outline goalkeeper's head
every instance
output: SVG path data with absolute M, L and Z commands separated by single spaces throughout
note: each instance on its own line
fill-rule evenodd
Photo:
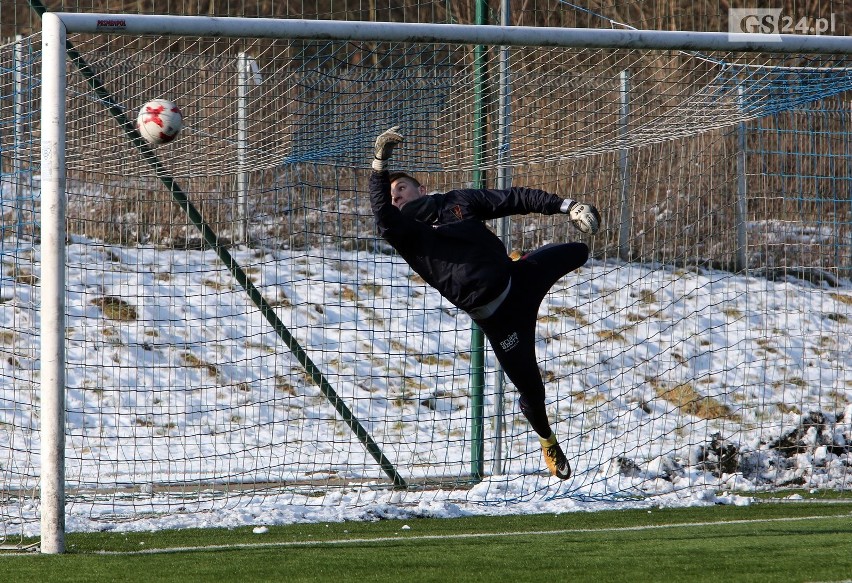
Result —
M 426 195 L 426 188 L 416 179 L 412 176 L 404 172 L 394 172 L 389 175 L 391 190 L 391 196 L 392 204 L 400 209 L 405 205 Z

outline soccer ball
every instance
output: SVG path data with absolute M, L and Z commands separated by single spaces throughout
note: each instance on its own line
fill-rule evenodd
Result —
M 144 104 L 137 115 L 136 128 L 146 141 L 154 145 L 167 143 L 173 140 L 178 134 L 182 127 L 182 115 L 179 108 L 174 102 L 163 99 L 154 99 Z

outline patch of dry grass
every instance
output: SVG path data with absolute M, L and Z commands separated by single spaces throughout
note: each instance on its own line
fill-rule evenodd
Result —
M 732 319 L 738 319 L 744 316 L 743 312 L 738 309 L 734 307 L 728 307 L 723 309 L 722 308 L 722 313 Z
M 556 307 L 551 310 L 551 314 L 556 316 L 573 318 L 579 325 L 584 326 L 589 324 L 588 320 L 585 317 L 577 308 L 573 307 L 561 306 L 563 307 Z
M 105 296 L 91 300 L 91 304 L 97 306 L 102 312 L 105 318 L 118 321 L 135 321 L 138 316 L 136 309 L 131 304 L 120 298 L 112 296 Z
M 702 395 L 695 389 L 691 383 L 682 383 L 672 386 L 661 383 L 656 383 L 654 389 L 657 397 L 664 400 L 673 405 L 679 410 L 687 414 L 704 419 L 728 419 L 734 421 L 740 421 L 740 417 L 732 412 L 730 408 L 712 397 Z
M 642 289 L 638 295 L 640 303 L 646 305 L 654 303 L 657 303 L 658 299 L 652 290 L 646 289 Z
M 229 291 L 233 289 L 231 282 L 227 281 L 220 281 L 216 279 L 210 278 L 205 278 L 202 282 L 202 284 L 213 289 L 217 291 Z
M 180 356 L 184 365 L 190 368 L 194 368 L 205 369 L 210 376 L 218 376 L 218 370 L 216 366 L 206 362 L 191 353 L 185 353 Z
M 453 362 L 447 359 L 440 358 L 438 355 L 432 354 L 414 354 L 414 359 L 423 364 L 430 365 L 452 366 Z
M 619 331 L 613 330 L 602 330 L 595 333 L 601 340 L 608 341 L 626 341 L 625 337 Z
M 26 285 L 35 286 L 39 284 L 39 278 L 28 269 L 20 265 L 4 263 L 6 266 L 6 274 L 19 284 Z
M 295 386 L 290 382 L 288 377 L 281 375 L 275 375 L 275 390 L 286 393 L 292 396 L 296 396 L 298 394 Z
M 852 295 L 843 294 L 834 292 L 828 294 L 831 298 L 843 304 L 848 305 L 852 305 Z
M 351 302 L 355 302 L 358 300 L 358 296 L 356 292 L 351 288 L 347 286 L 343 286 L 339 292 L 336 292 L 336 295 L 345 301 Z

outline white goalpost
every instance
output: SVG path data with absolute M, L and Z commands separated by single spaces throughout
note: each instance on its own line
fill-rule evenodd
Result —
M 41 388 L 42 416 L 41 433 L 42 445 L 40 494 L 42 502 L 41 525 L 41 552 L 46 553 L 63 553 L 65 548 L 65 333 L 65 121 L 66 29 L 59 18 L 50 17 L 44 19 L 42 47 L 44 56 L 42 73 L 43 99 L 47 107 L 42 109 L 42 193 L 42 252 L 44 258 L 41 283 Z
M 214 438 L 250 419 L 269 433 L 245 429 L 228 440 L 229 454 L 250 442 L 257 449 L 210 473 L 217 487 L 232 478 L 234 484 L 303 485 L 321 473 L 329 483 L 379 485 L 401 497 L 406 492 L 439 487 L 451 477 L 466 489 L 484 484 L 466 473 L 490 454 L 469 430 L 465 386 L 470 349 L 464 316 L 451 311 L 374 240 L 360 195 L 369 159 L 362 154 L 380 125 L 404 114 L 422 138 L 400 155 L 400 162 L 444 181 L 466 182 L 471 171 L 493 172 L 501 187 L 520 180 L 543 180 L 529 186 L 576 191 L 608 201 L 606 239 L 595 243 L 594 266 L 560 288 L 540 320 L 542 370 L 556 391 L 548 405 L 570 434 L 578 436 L 572 460 L 583 455 L 578 482 L 559 491 L 528 460 L 523 427 L 504 427 L 502 408 L 511 409 L 511 394 L 486 392 L 488 442 L 494 453 L 489 459 L 505 483 L 517 480 L 516 499 L 540 493 L 581 498 L 651 495 L 657 489 L 677 490 L 675 474 L 689 474 L 682 484 L 700 481 L 686 467 L 728 485 L 748 464 L 763 465 L 768 454 L 760 448 L 793 432 L 817 409 L 836 413 L 852 401 L 852 366 L 842 355 L 831 361 L 832 405 L 798 406 L 798 414 L 751 408 L 760 391 L 750 356 L 724 357 L 708 353 L 716 333 L 749 334 L 738 299 L 751 284 L 745 279 L 718 293 L 726 276 L 690 262 L 723 247 L 743 264 L 747 246 L 763 258 L 777 251 L 730 225 L 718 236 L 716 206 L 746 222 L 745 180 L 770 180 L 748 165 L 738 124 L 798 108 L 783 92 L 819 86 L 814 100 L 844 96 L 848 108 L 852 38 L 808 36 L 269 19 L 45 13 L 42 28 L 40 278 L 40 536 L 42 553 L 64 553 L 68 480 L 66 469 L 68 170 L 108 164 L 94 149 L 93 161 L 79 155 L 98 139 L 74 134 L 74 160 L 69 163 L 69 133 L 83 114 L 68 112 L 69 75 L 81 67 L 90 90 L 86 107 L 100 106 L 108 123 L 130 109 L 87 68 L 85 50 L 69 52 L 69 39 L 78 34 L 85 45 L 95 35 L 126 40 L 153 37 L 145 51 L 163 39 L 187 39 L 197 49 L 199 77 L 210 78 L 236 62 L 240 118 L 234 122 L 236 138 L 222 138 L 224 125 L 195 128 L 172 152 L 133 143 L 123 135 L 136 159 L 118 164 L 101 186 L 106 190 L 138 176 L 139 191 L 132 196 L 143 207 L 152 191 L 165 188 L 187 215 L 185 233 L 199 230 L 199 253 L 211 253 L 225 266 L 222 275 L 197 277 L 207 289 L 241 297 L 221 312 L 259 319 L 240 332 L 240 351 L 212 338 L 200 363 L 191 360 L 182 337 L 161 350 L 155 341 L 168 335 L 140 323 L 138 335 L 110 330 L 112 360 L 129 370 L 127 346 L 175 365 L 170 389 L 221 402 L 225 393 L 240 406 L 219 415 L 220 406 L 181 444 L 212 457 L 226 448 Z M 530 85 L 515 93 L 508 89 L 499 112 L 476 119 L 460 88 L 450 84 L 454 67 L 470 67 L 465 55 L 452 62 L 457 47 L 512 47 L 526 65 L 515 70 L 506 62 L 490 66 L 499 90 L 508 88 L 513 75 Z M 325 87 L 359 67 L 369 83 L 418 92 L 409 105 L 413 113 L 379 112 L 389 94 L 337 100 L 306 96 L 293 114 L 283 111 L 288 94 L 287 81 L 299 77 L 299 90 Z M 352 44 L 339 55 L 336 46 L 275 48 L 275 59 L 314 62 L 321 72 L 346 61 L 346 71 L 316 79 L 281 67 L 257 86 L 246 80 L 245 38 Z M 212 226 L 197 209 L 191 185 L 215 175 L 235 178 L 239 216 Z M 827 307 L 820 329 L 800 332 L 817 338 L 840 334 L 852 317 L 852 291 L 816 287 Z M 159 314 L 173 330 L 178 315 L 195 306 L 160 311 L 157 295 L 190 270 L 169 250 L 170 273 L 152 267 L 148 313 Z M 129 424 L 167 436 L 181 421 L 160 392 Z M 604 50 L 609 80 L 585 94 L 587 58 L 576 52 L 557 62 L 535 50 Z M 562 237 L 558 223 L 519 223 L 506 231 L 517 250 Z M 383 78 L 382 59 L 393 64 L 408 46 L 436 46 L 411 58 L 412 79 Z M 805 341 L 788 337 L 766 306 L 767 338 L 785 338 L 775 343 L 749 337 L 760 351 L 780 350 Z M 164 489 L 176 487 L 182 470 L 188 484 L 206 484 L 205 472 L 170 467 L 149 472 Z M 208 90 L 183 96 L 187 109 L 217 111 L 235 105 Z M 756 204 L 749 234 L 775 225 L 767 195 L 752 193 Z M 315 448 L 318 467 L 286 461 L 265 461 L 281 449 Z M 488 124 L 496 138 L 472 152 L 458 128 Z M 822 269 L 847 282 L 849 243 L 833 243 L 838 258 Z M 737 472 L 723 471 L 728 436 L 744 435 Z M 81 444 L 74 448 L 96 450 L 87 425 L 90 403 L 78 404 Z M 635 63 L 663 63 L 632 98 Z M 115 455 L 115 468 L 126 467 L 128 476 L 104 480 L 116 489 L 132 485 L 134 462 Z M 672 174 L 707 171 L 681 192 L 669 192 Z M 687 61 L 703 85 L 686 91 L 675 77 Z M 717 53 L 773 55 L 774 62 L 725 62 Z M 742 276 L 765 275 L 801 264 L 741 266 Z M 298 435 L 285 434 L 282 419 L 301 414 L 308 420 Z M 141 255 L 160 242 L 140 237 L 138 263 L 147 269 L 155 262 Z M 736 162 L 720 169 L 707 152 L 713 146 Z M 412 426 L 435 422 L 434 448 Z M 814 62 L 784 63 L 768 72 L 785 55 L 814 55 Z M 252 228 L 276 233 L 264 245 L 252 245 Z M 108 298 L 109 276 L 84 280 Z M 788 372 L 783 379 L 769 379 L 789 388 L 808 375 Z M 618 183 L 608 173 L 635 169 L 638 179 Z M 820 423 L 825 432 L 843 431 L 841 416 Z M 638 188 L 664 193 L 641 207 Z M 291 260 L 293 282 L 270 266 Z M 109 44 L 87 47 L 110 65 Z M 849 204 L 849 183 L 839 184 L 838 204 Z M 819 442 L 840 460 L 849 448 Z M 168 466 L 169 454 L 151 453 L 152 465 Z M 813 347 L 834 355 L 839 349 L 826 339 Z M 317 191 L 317 201 L 298 207 L 298 196 Z M 215 327 L 208 312 L 198 316 L 198 329 Z M 320 247 L 323 254 L 292 257 L 287 253 Z M 219 139 L 236 154 L 218 155 L 213 145 Z M 447 453 L 444 443 L 462 443 L 463 454 Z M 353 304 L 358 310 L 349 322 L 341 306 Z M 87 486 L 89 465 L 74 468 Z M 184 418 L 206 416 L 186 404 Z M 662 163 L 686 160 L 667 175 Z M 632 445 L 616 445 L 616 437 L 629 433 Z M 687 189 L 709 193 L 696 204 Z M 505 486 L 483 503 L 500 503 Z M 83 392 L 94 373 L 74 382 Z M 89 185 L 77 191 L 106 199 Z M 250 362 L 257 372 L 240 373 L 239 365 Z M 836 221 L 846 229 L 849 219 L 837 210 Z M 677 238 L 708 228 L 700 239 Z M 668 307 L 684 318 L 658 316 Z M 403 295 L 407 311 L 392 311 Z M 831 55 L 837 62 L 820 63 L 819 55 Z M 449 78 L 447 89 L 428 84 Z M 719 188 L 719 175 L 734 179 Z

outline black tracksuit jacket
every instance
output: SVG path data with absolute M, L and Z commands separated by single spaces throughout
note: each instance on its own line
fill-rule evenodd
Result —
M 502 241 L 484 224 L 484 220 L 519 214 L 537 213 L 549 215 L 558 213 L 563 199 L 541 190 L 519 187 L 503 190 L 481 189 L 462 189 L 431 195 L 437 203 L 437 219 L 430 225 L 405 216 L 392 204 L 388 171 L 372 172 L 369 183 L 370 199 L 379 234 L 394 247 L 416 273 L 454 305 L 466 311 L 482 306 L 495 299 L 505 290 L 509 282 L 511 260 Z

